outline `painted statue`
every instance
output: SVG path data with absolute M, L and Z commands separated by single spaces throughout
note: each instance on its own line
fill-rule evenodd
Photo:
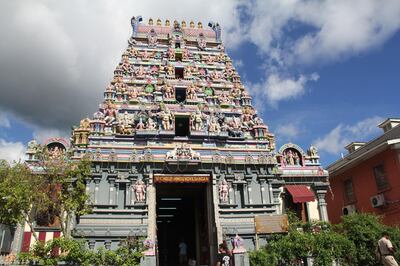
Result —
M 211 21 L 212 22 L 209 22 L 208 26 L 212 28 L 215 33 L 216 37 L 216 41 L 219 42 L 221 42 L 221 25 L 220 27 L 219 23 L 215 23 Z
M 172 125 L 173 115 L 167 107 L 166 109 L 160 112 L 159 115 L 161 119 L 162 123 L 162 126 L 163 130 L 171 130 L 173 129 Z
M 107 102 L 104 110 L 105 122 L 108 123 L 113 123 L 111 122 L 115 121 L 117 112 L 113 103 L 111 102 Z
M 193 84 L 191 84 L 187 89 L 187 99 L 192 100 L 196 100 L 197 98 L 197 89 L 195 85 Z
M 139 25 L 139 24 L 142 20 L 142 17 L 140 16 L 136 16 L 138 17 L 133 16 L 131 19 L 131 24 L 133 32 L 132 31 L 132 36 L 135 37 L 136 37 Z
M 140 202 L 144 202 L 145 201 L 146 187 L 145 183 L 140 179 L 134 184 L 136 185 L 133 186 L 135 193 L 136 201 Z
M 203 118 L 201 113 L 200 110 L 197 110 L 196 113 L 192 114 L 191 119 L 191 126 L 192 130 L 197 131 L 199 131 L 203 129 Z
M 309 149 L 309 155 L 312 157 L 316 157 L 320 156 L 318 154 L 318 150 L 315 146 L 311 145 Z
M 164 87 L 164 98 L 169 99 L 174 98 L 174 90 L 172 86 L 168 84 L 167 83 Z
M 156 130 L 157 128 L 157 123 L 150 117 L 148 117 L 147 124 L 146 128 L 149 130 Z
M 224 203 L 228 202 L 229 186 L 226 180 L 224 179 L 219 185 L 219 195 L 220 201 Z

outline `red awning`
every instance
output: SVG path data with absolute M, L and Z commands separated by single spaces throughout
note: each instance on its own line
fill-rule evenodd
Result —
M 315 197 L 313 193 L 307 186 L 303 185 L 286 185 L 285 187 L 292 196 L 294 204 L 295 203 L 300 203 L 314 201 L 315 199 Z

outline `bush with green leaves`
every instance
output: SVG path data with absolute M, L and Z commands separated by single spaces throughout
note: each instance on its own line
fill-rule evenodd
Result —
M 122 241 L 116 250 L 108 250 L 103 247 L 95 250 L 91 250 L 87 249 L 84 241 L 74 240 L 75 239 L 61 237 L 47 242 L 38 241 L 30 251 L 26 253 L 20 253 L 18 258 L 21 263 L 24 263 L 38 265 L 56 265 L 60 263 L 65 265 L 100 266 L 106 265 L 125 266 L 133 266 L 140 265 L 140 261 L 143 256 L 143 247 L 141 239 L 135 237 L 131 237 Z

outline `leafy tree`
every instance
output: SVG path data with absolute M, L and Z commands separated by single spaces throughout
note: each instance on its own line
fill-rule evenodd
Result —
M 29 225 L 31 232 L 34 232 L 34 228 L 33 224 L 35 219 L 35 215 L 32 211 L 32 204 L 43 202 L 46 195 L 41 189 L 43 186 L 43 180 L 35 176 L 24 164 L 18 163 L 11 165 L 4 161 L 0 161 L 0 223 L 11 225 L 17 224 L 21 222 L 25 222 Z M 33 234 L 35 238 L 37 234 Z
M 21 163 L 10 165 L 4 161 L 0 163 L 0 222 L 10 225 L 25 222 L 29 225 L 31 231 L 36 239 L 37 238 L 34 228 L 35 221 L 44 225 L 59 225 L 62 232 L 65 237 L 70 237 L 71 233 L 71 223 L 76 216 L 80 216 L 89 212 L 88 195 L 85 190 L 85 179 L 90 176 L 90 161 L 85 158 L 78 161 L 72 159 L 69 154 L 59 154 L 59 156 L 55 156 L 48 151 L 46 147 L 38 147 L 36 156 L 37 160 L 30 167 Z
M 348 239 L 353 242 L 356 247 L 355 261 L 357 265 L 363 265 L 367 266 L 372 265 L 376 265 L 375 250 L 377 246 L 377 241 L 381 238 L 382 232 L 387 228 L 381 222 L 381 217 L 371 214 L 363 213 L 361 214 L 354 214 L 343 217 L 342 223 L 336 226 L 336 230 L 342 234 Z
M 266 246 L 259 251 L 254 251 L 250 253 L 250 259 L 251 265 L 260 265 L 264 266 L 281 265 L 296 265 L 307 257 L 314 257 L 314 265 L 319 266 L 331 266 L 333 261 L 337 261 L 342 265 L 355 265 L 352 259 L 355 253 L 355 247 L 353 243 L 342 235 L 334 231 L 330 224 L 322 222 L 317 222 L 303 223 L 289 213 L 289 219 L 290 223 L 288 234 L 273 235 Z

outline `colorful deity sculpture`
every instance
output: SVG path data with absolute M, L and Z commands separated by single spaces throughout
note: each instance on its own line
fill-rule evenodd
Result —
M 143 202 L 145 201 L 146 187 L 145 183 L 140 179 L 134 184 L 133 188 L 135 192 L 135 197 L 137 202 Z
M 162 128 L 164 130 L 172 130 L 173 128 L 173 120 L 174 116 L 173 115 L 168 108 L 166 108 L 159 113 L 160 120 L 161 118 Z
M 197 131 L 199 131 L 203 129 L 203 116 L 199 109 L 193 115 L 192 113 L 191 120 L 191 126 L 192 130 Z
M 229 186 L 229 185 L 225 179 L 224 179 L 220 182 L 219 187 L 219 198 L 222 203 L 226 203 L 228 202 Z

